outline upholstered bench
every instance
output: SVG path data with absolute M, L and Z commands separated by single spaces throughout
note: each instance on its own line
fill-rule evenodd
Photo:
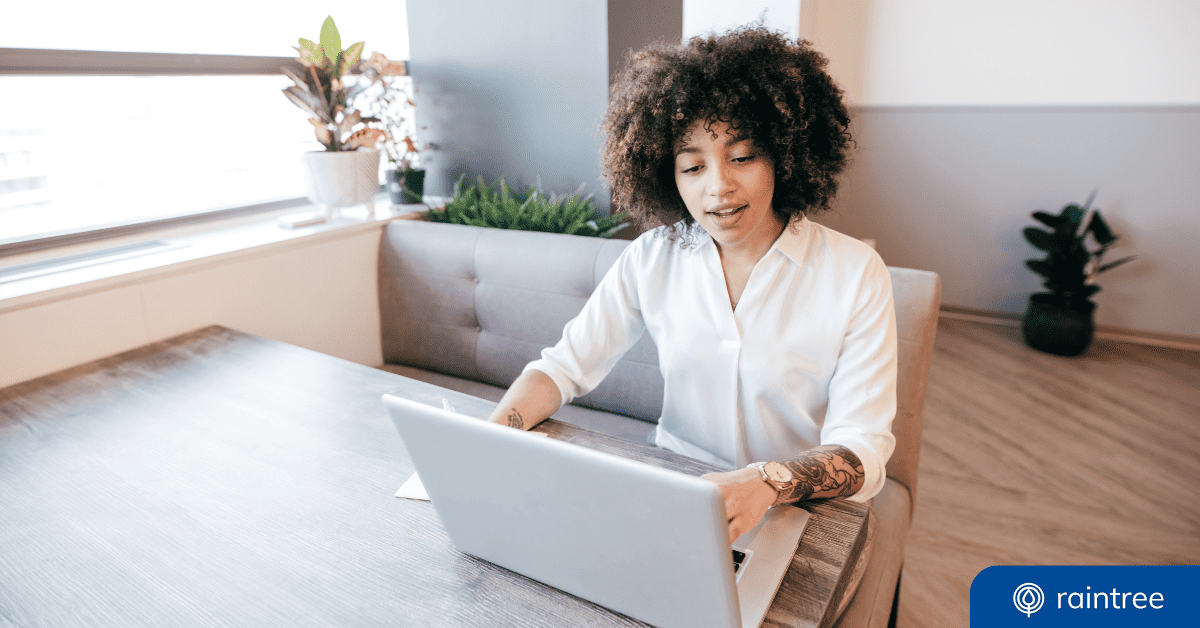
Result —
M 384 229 L 379 261 L 379 288 L 385 370 L 497 402 L 527 364 L 560 339 L 564 325 L 575 316 L 629 241 L 397 220 Z M 839 624 L 847 626 L 886 625 L 898 583 L 915 494 L 924 392 L 936 325 L 941 280 L 932 272 L 889 267 L 896 305 L 899 346 L 898 412 L 892 428 L 898 444 L 887 466 L 888 481 L 873 502 L 874 547 L 857 591 Z M 599 387 L 556 412 L 554 419 L 630 440 L 645 441 L 651 436 L 662 407 L 663 382 L 653 341 L 646 334 L 626 353 Z

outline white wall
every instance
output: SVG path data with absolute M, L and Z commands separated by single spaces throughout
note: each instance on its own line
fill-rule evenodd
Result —
M 998 3 L 967 0 L 805 0 L 802 31 L 830 60 L 830 70 L 848 94 L 849 100 L 855 105 L 1151 105 L 1200 103 L 1200 3 L 1192 0 L 1006 0 Z
M 683 0 L 683 39 L 686 40 L 698 35 L 716 33 L 752 23 L 761 19 L 766 28 L 783 31 L 791 38 L 797 38 L 800 34 L 800 21 L 801 0 Z
M 1042 289 L 1037 277 L 1023 265 L 1025 259 L 1043 257 L 1020 236 L 1034 210 L 1058 211 L 1067 203 L 1081 203 L 1098 187 L 1097 205 L 1122 239 L 1108 259 L 1135 253 L 1139 260 L 1099 277 L 1097 324 L 1138 332 L 1200 339 L 1200 279 L 1196 275 L 1200 214 L 1194 211 L 1200 188 L 1196 174 L 1200 160 L 1200 2 L 1177 0 L 1008 0 L 1001 2 L 930 0 L 803 0 L 801 31 L 830 59 L 830 70 L 851 101 L 855 148 L 832 213 L 819 220 L 852 236 L 876 238 L 887 263 L 932 270 L 942 275 L 944 304 L 994 312 L 1022 313 L 1028 294 Z
M 350 235 L 272 248 L 269 252 L 244 255 L 184 270 L 0 313 L 0 388 L 213 324 L 218 324 L 372 366 L 382 364 L 377 287 L 377 261 L 381 229 L 375 229 Z
M 853 237 L 876 237 L 879 251 L 887 264 L 931 270 L 942 275 L 944 304 L 988 312 L 1023 313 L 1029 294 L 1043 290 L 1039 279 L 1023 262 L 1045 257 L 1023 239 L 1022 229 L 1038 225 L 1029 215 L 1036 210 L 1057 212 L 1068 203 L 1083 203 L 1097 186 L 1095 205 L 1121 239 L 1105 257 L 1108 261 L 1135 254 L 1138 260 L 1098 276 L 1096 324 L 1131 331 L 1200 339 L 1200 278 L 1196 274 L 1200 217 L 1195 200 L 1200 197 L 1200 108 L 1114 107 L 1065 108 L 1016 106 L 1012 107 L 873 107 L 854 110 L 851 130 L 857 145 L 831 211 L 816 220 Z

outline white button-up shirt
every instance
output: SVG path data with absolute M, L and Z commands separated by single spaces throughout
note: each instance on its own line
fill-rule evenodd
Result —
M 862 489 L 849 499 L 863 502 L 880 492 L 885 479 L 885 465 L 896 444 L 890 428 L 896 409 L 897 338 L 890 277 L 881 257 L 868 245 L 803 218 L 785 230 L 752 271 L 736 309 L 731 307 L 719 254 L 710 236 L 697 228 L 695 244 L 685 249 L 657 235 L 662 228 L 642 234 L 623 251 L 576 318 L 565 326 L 562 339 L 525 368 L 543 371 L 558 385 L 564 404 L 593 390 L 644 332 L 649 332 L 657 347 L 665 384 L 663 410 L 655 435 L 656 445 L 701 460 L 739 469 L 754 461 L 788 460 L 817 445 L 836 444 L 849 448 L 863 464 L 865 479 Z

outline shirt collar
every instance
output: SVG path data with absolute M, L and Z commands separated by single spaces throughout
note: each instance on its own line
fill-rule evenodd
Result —
M 793 220 L 788 228 L 784 229 L 780 236 L 763 257 L 770 256 L 776 250 L 799 266 L 803 266 L 808 251 L 812 224 L 805 216 L 802 215 L 798 218 Z M 694 223 L 690 228 L 696 238 L 693 250 L 699 252 L 711 246 L 715 252 L 715 244 L 710 234 Z
M 771 249 L 777 249 L 785 256 L 799 266 L 803 266 L 808 250 L 810 236 L 811 222 L 802 214 L 798 219 L 793 220 L 791 224 L 783 230 L 780 236 L 773 245 Z

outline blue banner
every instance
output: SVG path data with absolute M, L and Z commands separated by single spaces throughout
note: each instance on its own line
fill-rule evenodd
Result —
M 971 628 L 1052 626 L 1059 627 L 1084 626 L 1091 628 L 1161 625 L 1166 626 L 1200 626 L 1200 566 L 994 566 L 983 570 L 972 582 L 970 597 Z

